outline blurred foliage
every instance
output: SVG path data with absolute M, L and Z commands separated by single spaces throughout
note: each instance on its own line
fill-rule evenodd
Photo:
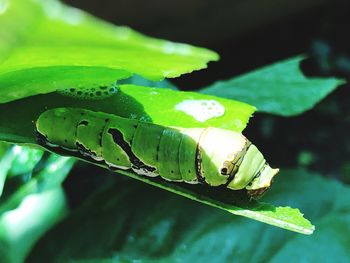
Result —
M 23 261 L 27 254 L 38 239 L 49 229 L 59 221 L 66 215 L 68 209 L 65 195 L 61 186 L 62 182 L 66 177 L 73 166 L 74 160 L 68 158 L 55 155 L 48 156 L 43 151 L 20 146 L 15 146 L 0 142 L 0 149 L 7 149 L 0 154 L 0 165 L 1 177 L 5 186 L 3 194 L 0 200 L 0 252 L 1 262 L 8 263 L 14 262 L 15 263 Z

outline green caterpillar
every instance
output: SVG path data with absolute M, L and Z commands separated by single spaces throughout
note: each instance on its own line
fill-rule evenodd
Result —
M 127 119 L 109 114 L 74 108 L 57 108 L 43 112 L 36 122 L 37 138 L 38 142 L 48 148 L 69 151 L 91 161 L 99 163 L 111 169 L 131 170 L 137 174 L 145 176 L 160 176 L 166 180 L 184 182 L 193 184 L 204 183 L 213 186 L 223 186 L 235 190 L 246 189 L 250 197 L 256 199 L 270 186 L 272 179 L 277 173 L 279 169 L 272 169 L 267 163 L 260 151 L 243 136 L 239 133 L 217 128 L 184 128 L 166 127 L 133 119 Z

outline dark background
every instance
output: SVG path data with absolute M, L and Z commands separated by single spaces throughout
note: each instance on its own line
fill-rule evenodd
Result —
M 281 59 L 297 54 L 309 51 L 314 41 L 322 40 L 336 48 L 335 52 L 340 53 L 348 52 L 349 41 L 346 41 L 348 33 L 349 21 L 348 16 L 350 9 L 349 1 L 313 0 L 218 0 L 214 1 L 202 0 L 179 0 L 175 1 L 163 0 L 151 0 L 147 1 L 135 0 L 118 0 L 114 1 L 100 0 L 65 0 L 66 3 L 85 10 L 99 17 L 118 25 L 127 25 L 145 34 L 155 37 L 202 46 L 215 50 L 222 56 L 219 62 L 210 64 L 209 68 L 174 80 L 183 89 L 194 89 L 202 87 L 220 79 L 225 79 Z
M 68 4 L 78 7 L 117 25 L 127 25 L 140 32 L 155 37 L 202 46 L 215 50 L 221 55 L 221 61 L 209 64 L 208 69 L 185 75 L 171 81 L 183 90 L 194 90 L 211 84 L 216 81 L 229 78 L 277 61 L 302 53 L 307 53 L 310 58 L 302 64 L 305 75 L 315 76 L 334 75 L 348 78 L 350 70 L 350 42 L 349 38 L 350 12 L 350 1 L 312 0 L 218 0 L 214 1 L 202 0 L 179 0 L 175 1 L 155 0 L 144 1 L 130 0 L 109 1 L 105 0 L 65 0 Z M 338 89 L 314 109 L 300 116 L 289 118 L 284 118 L 258 113 L 250 122 L 245 133 L 264 153 L 274 166 L 283 167 L 303 166 L 320 172 L 325 176 L 333 177 L 349 183 L 350 175 L 350 141 L 348 134 L 350 130 L 350 94 L 348 85 Z

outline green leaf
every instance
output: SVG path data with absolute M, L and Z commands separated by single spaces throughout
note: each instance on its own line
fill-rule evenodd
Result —
M 40 193 L 60 186 L 70 171 L 75 161 L 74 159 L 51 154 L 47 159 L 41 160 L 41 165 L 39 168 L 37 165 L 33 166 L 34 161 L 38 162 L 38 150 L 28 148 L 15 145 L 1 161 L 1 172 L 4 173 L 4 179 L 6 179 L 4 194 L 0 200 L 0 215 L 8 211 L 16 208 L 28 195 Z M 16 174 L 16 176 L 8 176 L 11 170 L 11 165 L 19 158 L 29 153 L 30 159 L 28 159 L 29 166 L 23 168 L 23 174 Z M 32 171 L 28 172 L 28 168 L 32 168 Z M 8 169 L 3 169 L 7 167 Z
M 211 126 L 231 129 L 240 132 L 245 126 L 254 108 L 248 105 L 238 102 L 230 100 L 226 100 L 195 93 L 181 92 L 176 92 L 165 89 L 156 89 L 144 88 L 131 85 L 123 85 L 118 94 L 107 100 L 108 102 L 100 105 L 109 107 L 113 113 L 120 116 L 136 118 L 161 124 L 166 126 L 203 127 Z M 240 215 L 295 231 L 310 234 L 313 230 L 311 223 L 304 219 L 298 210 L 289 208 L 281 207 L 277 208 L 268 204 L 254 203 L 239 203 L 232 205 L 232 190 L 227 193 L 220 193 L 197 186 L 191 189 L 188 185 L 173 184 L 157 178 L 146 178 L 130 173 L 123 173 L 129 176 L 157 186 L 195 200 L 227 211 L 236 215 Z M 188 114 L 195 108 L 198 101 L 207 103 L 213 101 L 220 104 L 224 109 L 221 116 L 214 115 L 213 117 L 203 121 L 200 116 Z M 20 101 L 15 102 L 6 104 L 5 106 L 12 105 L 5 116 L 10 116 L 14 113 L 18 114 L 17 120 L 31 112 L 27 110 L 20 112 Z M 47 99 L 49 95 L 45 95 L 41 103 L 38 102 L 33 105 L 39 108 L 38 114 L 50 100 Z M 184 111 L 178 110 L 178 105 L 185 101 L 189 103 L 189 107 Z M 34 140 L 33 134 L 34 126 L 28 134 L 29 142 Z M 226 199 L 222 202 L 216 194 L 227 194 Z M 18 122 L 20 124 L 33 125 L 28 118 L 26 122 L 22 121 Z M 79 103 L 79 101 L 65 97 L 73 103 Z M 58 101 L 62 107 L 62 99 L 58 100 L 52 99 L 52 101 Z M 90 105 L 96 110 L 97 102 Z M 9 120 L 4 122 L 11 126 L 12 122 Z M 22 130 L 18 128 L 13 130 L 26 131 L 25 126 Z M 84 101 L 84 108 L 88 108 L 86 101 Z M 110 99 L 115 99 L 112 104 Z M 122 104 L 124 107 L 117 107 Z M 102 111 L 110 112 L 107 109 Z M 197 114 L 198 110 L 193 111 Z M 36 110 L 33 106 L 31 109 Z M 203 111 L 199 111 L 201 115 Z M 33 100 L 31 99 L 30 106 Z
M 224 212 L 150 187 L 145 187 L 139 183 L 121 178 L 111 179 L 67 219 L 42 239 L 35 248 L 29 259 L 34 262 L 40 258 L 54 258 L 58 261 L 78 260 L 84 259 L 128 261 L 133 260 L 147 260 L 197 262 L 204 261 L 214 255 L 217 262 L 259 262 L 270 257 L 266 253 L 277 251 L 288 237 L 303 237 L 297 234 L 274 228 L 238 217 L 233 217 Z M 299 194 L 294 188 L 302 184 L 304 174 L 297 171 L 283 174 L 287 177 L 278 184 L 285 186 L 287 193 L 275 192 L 269 195 L 283 200 L 285 194 L 290 197 L 296 197 L 296 203 L 301 206 L 309 206 L 307 210 L 313 212 L 314 217 L 322 214 L 306 199 L 298 198 Z M 314 179 L 319 180 L 311 175 L 311 185 Z M 303 239 L 312 241 L 311 236 Z M 320 202 L 315 206 L 323 207 Z M 286 199 L 285 203 L 293 199 Z M 304 190 L 313 190 L 308 187 Z M 55 246 L 55 250 L 49 249 Z
M 61 187 L 62 182 L 72 168 L 74 160 L 55 155 L 43 156 L 43 151 L 15 145 L 10 145 L 0 142 L 0 146 L 7 148 L 5 153 L 0 156 L 0 165 L 1 193 L 6 179 L 4 193 L 0 200 L 0 254 L 1 262 L 23 262 L 28 253 L 37 240 L 50 228 L 62 219 L 66 214 L 68 209 L 64 192 Z
M 8 150 L 1 156 L 0 157 L 0 197 L 2 196 L 4 186 L 9 170 L 11 169 L 11 165 L 13 161 L 15 158 L 15 156 Z
M 11 154 L 13 156 L 13 160 L 11 164 L 11 168 L 8 173 L 9 176 L 14 176 L 18 175 L 32 172 L 32 171 L 41 159 L 44 153 L 42 150 L 29 148 L 30 147 L 23 147 L 15 145 L 16 146 L 12 146 L 10 155 Z
M 80 100 L 73 97 L 64 96 L 56 93 L 31 97 L 0 105 L 0 140 L 18 143 L 35 143 L 35 136 L 34 132 L 35 128 L 34 122 L 42 112 L 50 108 L 61 107 L 77 107 L 109 113 L 128 118 L 134 118 L 166 126 L 193 127 L 207 127 L 211 126 L 215 127 L 228 129 L 240 132 L 245 128 L 247 123 L 255 108 L 242 102 L 234 101 L 192 92 L 182 92 L 165 89 L 142 87 L 128 84 L 120 85 L 120 91 L 111 97 L 99 100 Z M 217 106 L 210 109 L 212 102 Z
M 23 262 L 25 258 L 39 238 L 49 229 L 60 221 L 67 213 L 68 208 L 63 189 L 56 187 L 56 188 L 40 193 L 26 196 L 19 206 L 19 207 L 1 215 L 0 218 L 0 257 L 3 262 L 12 263 Z
M 7 29 L 0 32 L 0 103 L 6 102 L 33 95 L 47 93 L 60 89 L 75 87 L 88 88 L 111 84 L 118 80 L 127 78 L 135 74 L 156 81 L 171 77 L 177 77 L 182 74 L 205 68 L 208 62 L 218 59 L 218 55 L 209 50 L 147 37 L 126 27 L 118 27 L 99 20 L 84 12 L 64 5 L 55 0 L 2 0 L 2 7 L 0 15 L 0 26 Z
M 282 251 L 286 250 L 290 241 L 301 240 L 308 245 L 302 249 L 308 255 L 314 254 L 314 247 L 328 244 L 333 250 L 324 249 L 321 253 L 320 258 L 327 255 L 331 258 L 342 259 L 344 253 L 348 247 L 346 243 L 340 244 L 347 237 L 335 236 L 329 236 L 330 232 L 341 230 L 336 225 L 328 224 L 326 218 L 335 218 L 337 214 L 345 216 L 343 222 L 347 220 L 350 211 L 345 196 L 350 195 L 350 189 L 330 180 L 313 175 L 301 170 L 290 170 L 280 175 L 285 180 L 278 180 L 275 187 L 266 196 L 268 200 L 300 206 L 318 223 L 317 227 L 320 232 L 308 237 L 275 228 L 239 217 L 233 217 L 222 211 L 149 187 L 140 184 L 123 178 L 110 178 L 110 182 L 100 189 L 65 221 L 47 234 L 36 246 L 29 258 L 33 263 L 41 258 L 52 258 L 64 262 L 71 260 L 112 260 L 121 261 L 146 260 L 196 262 L 205 261 L 215 255 L 215 262 L 269 262 Z M 333 243 L 329 243 L 326 239 L 331 239 Z M 278 258 L 283 260 L 283 253 Z M 300 191 L 307 195 L 300 195 Z M 55 246 L 55 250 L 49 249 Z
M 8 152 L 6 151 L 10 148 L 11 144 L 5 142 L 1 142 L 0 140 L 0 159 L 4 157 L 3 156 Z
M 308 220 L 304 218 L 302 213 L 297 209 L 289 207 L 276 207 L 271 204 L 247 200 L 245 195 L 241 196 L 238 192 L 234 192 L 228 189 L 223 189 L 213 190 L 212 188 L 201 185 L 192 185 L 169 182 L 156 178 L 149 178 L 124 171 L 118 171 L 120 173 L 141 181 L 147 183 L 188 198 L 195 201 L 223 210 L 232 214 L 246 217 L 285 229 L 305 234 L 312 234 L 314 230 L 314 226 Z
M 8 146 L 7 151 L 1 156 L 0 154 L 0 197 L 1 197 L 6 178 L 8 177 L 26 174 L 31 173 L 34 168 L 42 157 L 43 151 L 17 146 Z
M 242 101 L 257 107 L 258 111 L 284 116 L 291 116 L 300 114 L 312 108 L 317 103 L 324 98 L 338 86 L 344 83 L 344 80 L 329 77 L 325 78 L 309 78 L 305 76 L 300 69 L 300 62 L 305 58 L 302 56 L 298 56 L 262 68 L 234 78 L 226 81 L 217 82 L 212 85 L 201 90 L 202 93 L 209 94 Z

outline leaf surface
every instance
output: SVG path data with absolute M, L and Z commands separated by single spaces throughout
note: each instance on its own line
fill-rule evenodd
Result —
M 276 182 L 276 187 L 267 193 L 266 199 L 275 203 L 287 203 L 301 208 L 316 221 L 317 232 L 311 236 L 304 236 L 238 217 L 233 217 L 222 211 L 152 188 L 124 178 L 110 177 L 109 181 L 68 218 L 42 239 L 35 248 L 29 259 L 34 261 L 42 257 L 53 257 L 60 261 L 79 260 L 103 260 L 103 262 L 139 260 L 178 261 L 192 262 L 206 260 L 214 255 L 217 262 L 250 262 L 269 261 L 278 262 L 282 259 L 295 256 L 295 247 L 303 246 L 303 257 L 309 259 L 334 258 L 343 262 L 347 255 L 347 238 L 341 235 L 341 226 L 345 227 L 349 213 L 345 198 L 339 198 L 350 193 L 349 188 L 330 180 L 302 170 L 288 170 L 280 176 L 285 178 Z M 340 227 L 328 223 L 330 219 L 334 220 L 337 216 L 342 223 Z M 334 198 L 333 191 L 323 195 L 318 192 L 326 189 L 339 191 Z M 315 246 L 330 247 L 315 254 Z M 300 191 L 307 193 L 307 197 L 300 195 Z M 338 235 L 329 235 L 336 231 Z M 54 251 L 49 247 L 56 247 Z
M 0 32 L 0 103 L 6 102 L 34 95 L 52 92 L 56 90 L 74 87 L 93 88 L 114 83 L 118 80 L 124 79 L 137 74 L 147 79 L 158 80 L 180 76 L 182 74 L 205 68 L 208 62 L 218 60 L 218 55 L 214 52 L 205 49 L 153 38 L 145 36 L 129 28 L 115 26 L 102 21 L 80 10 L 66 6 L 55 0 L 2 0 L 2 9 L 0 15 L 0 26 L 7 29 Z
M 320 101 L 339 86 L 344 83 L 344 80 L 331 77 L 324 78 L 306 77 L 300 69 L 300 62 L 305 58 L 302 56 L 298 56 L 283 61 L 272 64 L 229 80 L 217 82 L 201 90 L 202 93 L 209 94 L 226 98 L 242 101 L 255 106 L 259 112 L 264 112 L 284 116 L 292 116 L 300 114 L 312 108 Z

